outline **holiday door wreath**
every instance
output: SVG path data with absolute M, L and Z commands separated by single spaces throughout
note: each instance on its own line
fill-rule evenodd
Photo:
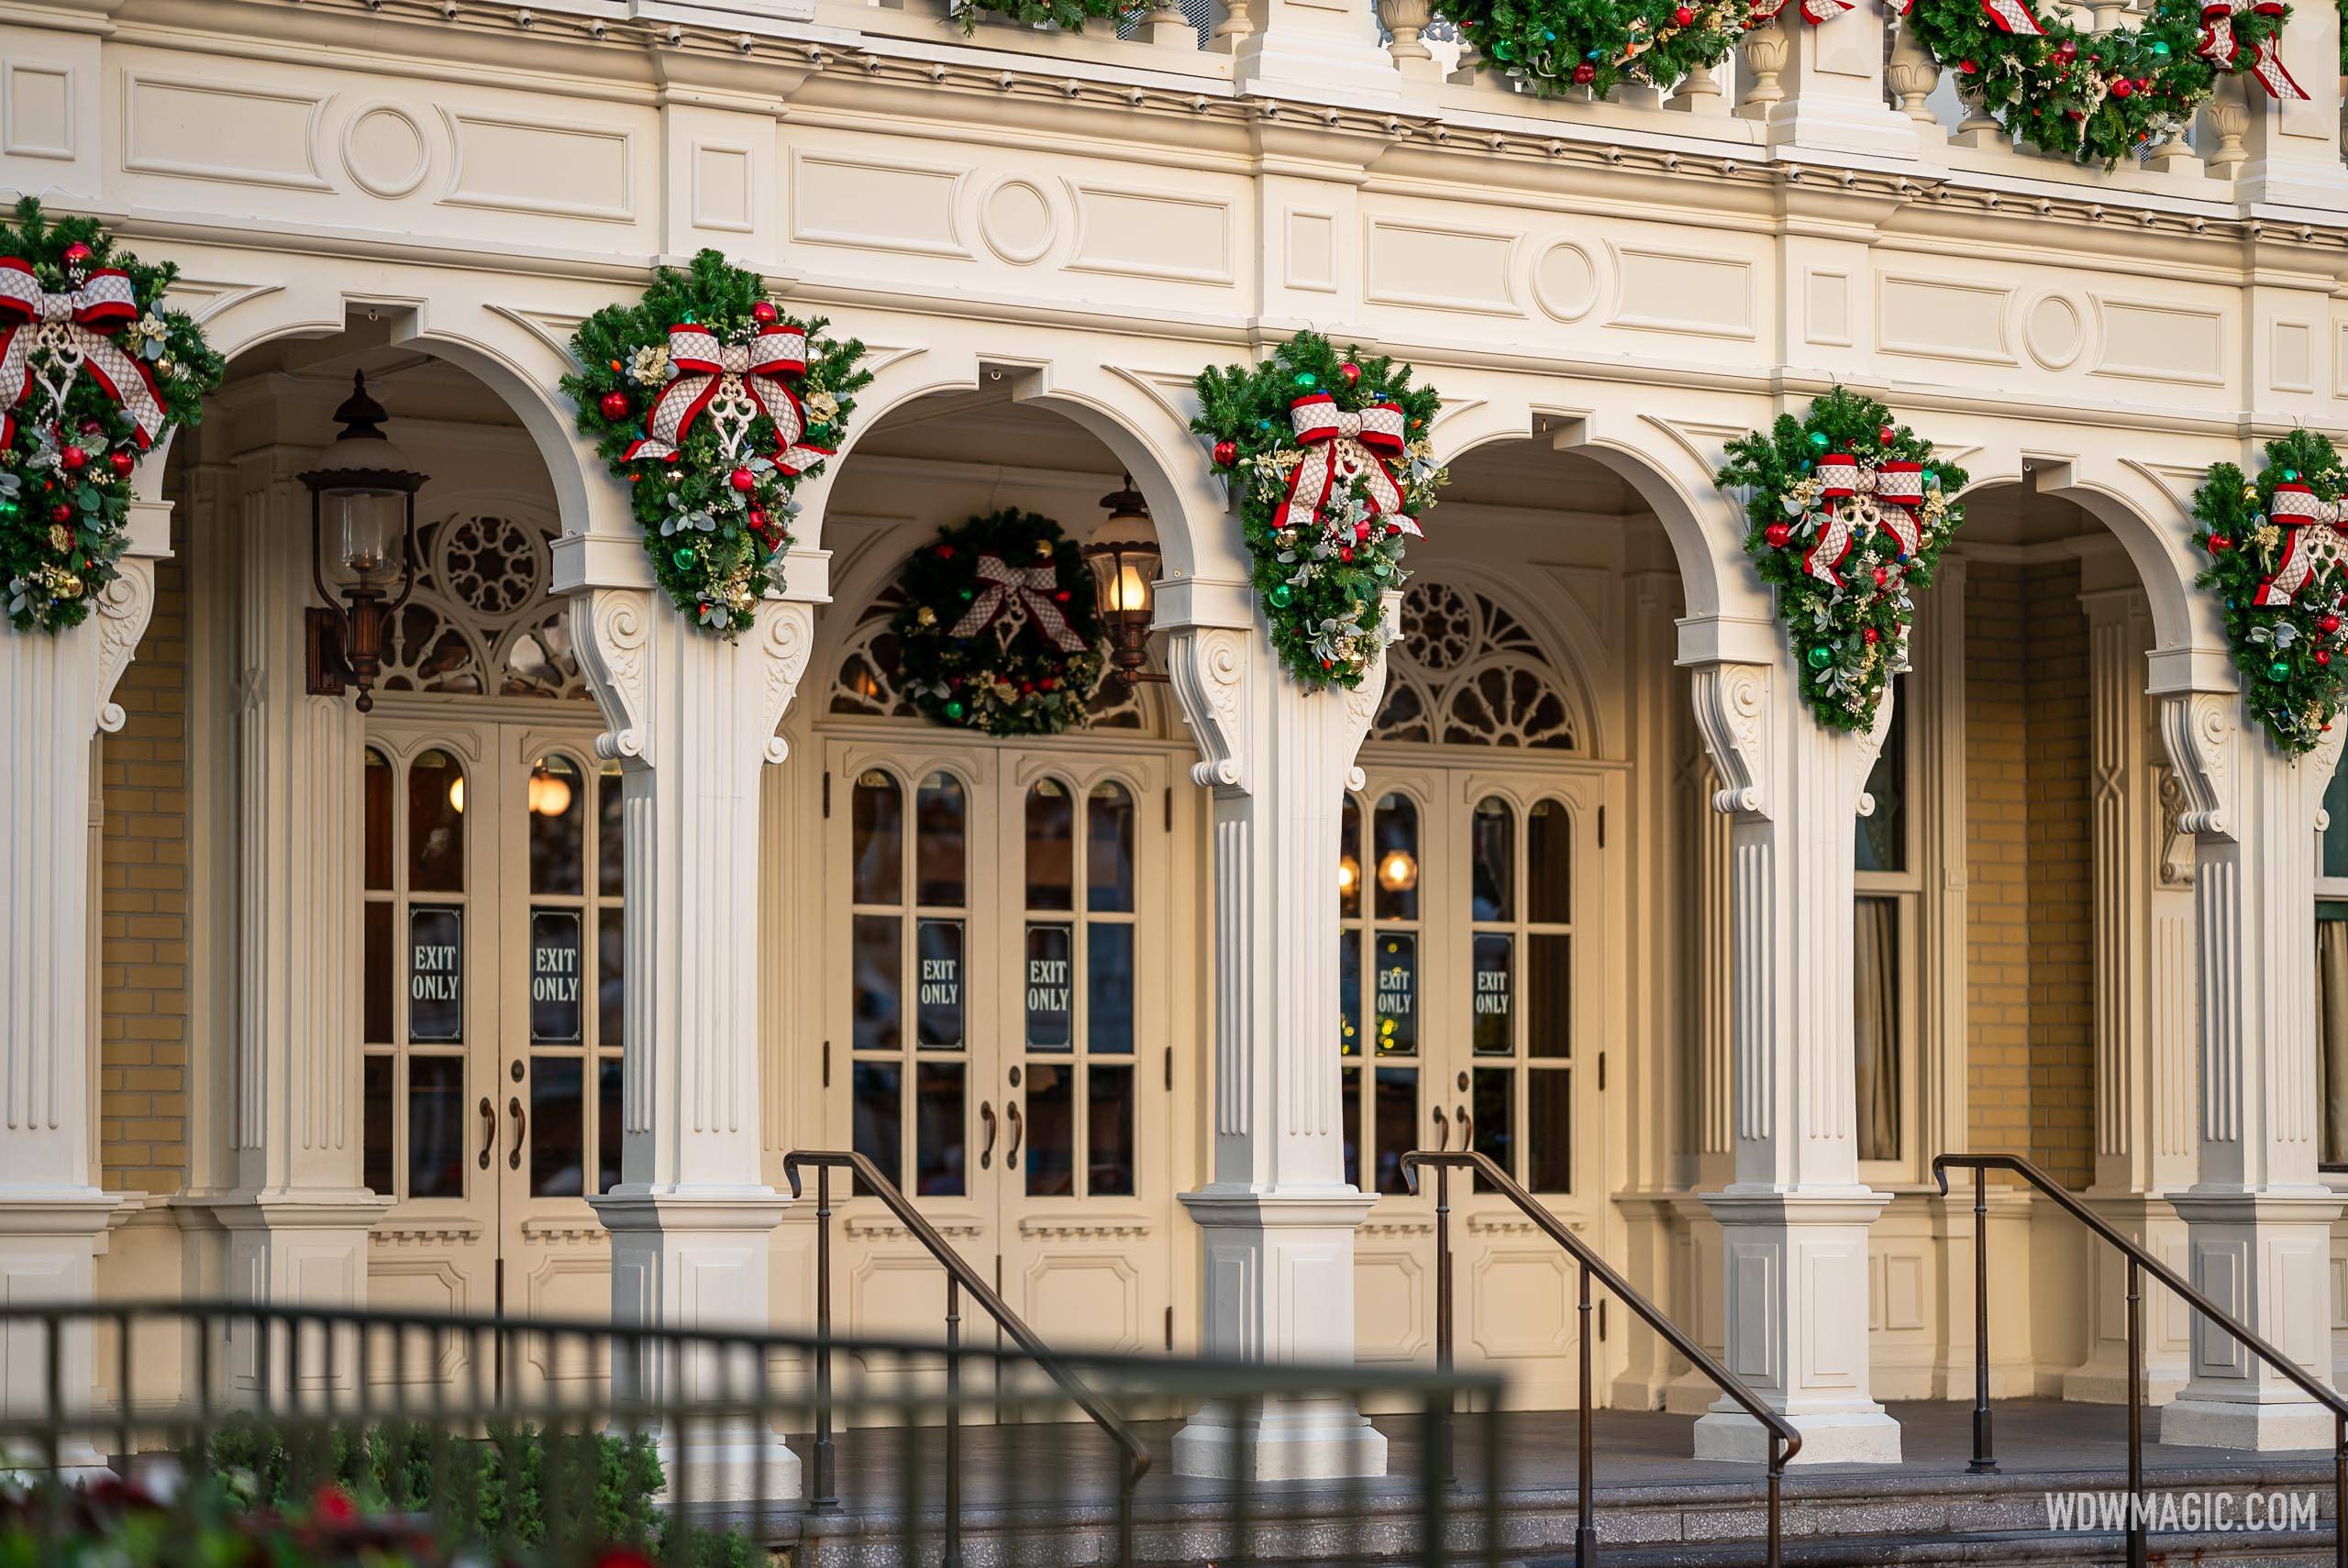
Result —
M 1254 561 L 1253 582 L 1265 609 L 1274 648 L 1284 664 L 1307 688 L 1356 687 L 1385 644 L 1380 596 L 1402 587 L 1404 548 L 1448 474 L 1433 458 L 1427 432 L 1441 404 L 1434 388 L 1412 384 L 1411 367 L 1348 349 L 1342 354 L 1318 334 L 1306 331 L 1257 365 L 1206 369 L 1194 382 L 1202 410 L 1191 427 L 1213 441 L 1213 460 L 1227 475 Z
M 907 561 L 901 581 L 905 602 L 892 620 L 904 678 L 917 708 L 935 722 L 998 735 L 1058 734 L 1081 720 L 1107 667 L 1091 571 L 1056 522 L 1035 513 L 1005 509 L 944 529 Z
M 61 631 L 86 620 L 93 604 L 116 578 L 127 540 L 132 475 L 139 458 L 175 427 L 200 420 L 204 397 L 218 384 L 226 367 L 191 318 L 159 303 L 177 273 L 172 263 L 149 265 L 116 248 L 113 236 L 93 218 L 49 219 L 36 199 L 19 200 L 12 222 L 0 222 L 0 582 L 5 582 L 9 623 L 18 630 Z
M 2244 702 L 2280 751 L 2296 756 L 2311 750 L 2340 711 L 2348 668 L 2348 638 L 2343 638 L 2343 616 L 2348 616 L 2348 573 L 2344 573 L 2342 500 L 2348 480 L 2331 441 L 2318 433 L 2298 429 L 2265 447 L 2266 464 L 2254 481 L 2229 462 L 2213 465 L 2193 499 L 2197 543 L 2209 558 L 2197 581 L 2220 596 L 2227 637 L 2243 679 Z
M 793 322 L 766 299 L 760 277 L 710 249 L 698 253 L 686 272 L 662 268 L 637 304 L 606 306 L 580 326 L 570 343 L 579 369 L 561 383 L 577 406 L 577 421 L 615 475 L 626 480 L 656 578 L 679 608 L 707 628 L 729 636 L 751 625 L 759 601 L 781 583 L 796 483 L 831 456 L 869 372 L 858 368 L 863 344 L 824 337 L 825 321 Z
M 1749 526 L 1744 547 L 1772 588 L 1794 652 L 1804 698 L 1820 722 L 1840 731 L 1869 729 L 1889 677 L 1904 669 L 1914 590 L 1926 586 L 1947 538 L 1963 520 L 1962 508 L 1947 498 L 1967 481 L 1964 470 L 1933 460 L 1932 447 L 1874 400 L 1838 387 L 1814 401 L 1804 418 L 1781 414 L 1769 433 L 1751 432 L 1730 444 L 1717 482 L 1746 489 Z

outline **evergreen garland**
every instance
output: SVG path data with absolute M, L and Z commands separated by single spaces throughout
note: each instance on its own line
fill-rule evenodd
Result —
M 1964 469 L 1933 461 L 1932 447 L 1873 399 L 1838 386 L 1815 401 L 1803 419 L 1781 414 L 1767 435 L 1754 431 L 1730 444 L 1717 482 L 1746 490 L 1746 551 L 1774 594 L 1793 650 L 1803 697 L 1821 723 L 1845 732 L 1870 728 L 1888 677 L 1904 668 L 1914 589 L 1929 586 L 1934 564 L 1964 513 L 1946 497 L 1967 482 Z M 1862 478 L 1855 497 L 1831 496 L 1823 467 L 1843 456 Z M 1886 499 L 1902 490 L 1905 480 L 1918 499 L 1911 505 Z M 1913 550 L 1899 536 L 1911 529 Z M 1833 559 L 1845 538 L 1849 553 Z
M 705 248 L 684 272 L 662 267 L 637 304 L 606 306 L 580 326 L 570 344 L 579 369 L 560 384 L 578 407 L 577 423 L 615 474 L 631 486 L 631 505 L 657 580 L 679 608 L 703 626 L 728 637 L 752 625 L 758 601 L 781 586 L 796 483 L 835 448 L 869 372 L 858 368 L 865 346 L 822 337 L 826 321 L 792 322 L 768 302 L 760 276 Z M 680 373 L 670 358 L 673 327 L 703 327 L 729 348 L 755 343 L 764 334 L 796 328 L 807 336 L 803 373 L 762 378 L 770 404 L 785 385 L 803 414 L 804 428 L 792 441 L 770 412 L 759 412 L 730 446 L 713 407 L 692 421 L 671 456 L 646 446 L 661 391 Z
M 967 36 L 976 31 L 981 13 L 991 13 L 1014 24 L 1036 28 L 1056 27 L 1070 32 L 1081 32 L 1087 20 L 1108 20 L 1113 28 L 1140 14 L 1147 7 L 1123 0 L 949 0 L 949 9 Z
M 113 235 L 91 217 L 48 218 L 36 198 L 25 197 L 15 207 L 13 223 L 0 221 L 0 346 L 16 337 L 25 373 L 21 387 L 0 388 L 0 584 L 5 584 L 8 621 L 16 629 L 56 632 L 79 624 L 120 571 L 137 461 L 176 426 L 200 421 L 204 399 L 219 382 L 227 368 L 191 317 L 159 303 L 178 273 L 172 263 L 147 264 L 116 248 Z M 28 300 L 34 292 L 74 298 L 73 318 L 46 337 Z M 126 393 L 155 415 L 144 432 L 116 392 Z M 109 362 L 120 385 L 112 392 L 97 377 Z
M 1755 18 L 1750 0 L 1455 0 L 1443 10 L 1480 55 L 1543 96 L 1581 88 L 1600 98 L 1626 79 L 1667 87 L 1694 72 L 1710 70 L 1724 59 Z
M 907 561 L 901 579 L 906 602 L 892 621 L 901 655 L 900 667 L 916 707 L 934 722 L 998 735 L 1055 734 L 1080 723 L 1108 666 L 1091 571 L 1055 521 L 1032 513 L 1004 509 L 945 529 Z
M 2280 751 L 2296 756 L 2311 751 L 2341 709 L 2348 668 L 2348 637 L 2343 637 L 2343 615 L 2348 615 L 2348 576 L 2337 551 L 2342 538 L 2328 521 L 2313 521 L 2296 530 L 2276 520 L 2277 490 L 2290 491 L 2304 512 L 2336 507 L 2348 487 L 2334 445 L 2321 434 L 2298 429 L 2265 447 L 2266 465 L 2254 481 L 2231 462 L 2213 465 L 2194 496 L 2195 542 L 2209 559 L 2197 582 L 2220 596 L 2225 629 L 2242 682 L 2244 703 Z
M 1251 580 L 1265 611 L 1274 648 L 1289 669 L 1310 689 L 1357 686 L 1383 644 L 1380 596 L 1402 587 L 1404 545 L 1449 473 L 1434 461 L 1427 434 L 1442 403 L 1433 387 L 1412 384 L 1411 369 L 1384 357 L 1362 359 L 1356 348 L 1340 354 L 1324 337 L 1310 331 L 1299 334 L 1258 365 L 1205 369 L 1194 382 L 1202 409 L 1191 428 L 1213 441 L 1213 461 L 1226 473 L 1255 565 Z M 1375 453 L 1402 498 L 1398 511 L 1372 510 L 1380 480 L 1367 471 L 1338 475 L 1313 520 L 1283 517 L 1299 469 L 1310 462 L 1325 463 L 1328 445 L 1299 440 L 1298 418 L 1325 405 L 1345 416 L 1390 408 L 1401 451 Z

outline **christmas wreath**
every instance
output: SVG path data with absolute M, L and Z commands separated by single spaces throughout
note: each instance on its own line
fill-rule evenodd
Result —
M 991 13 L 1015 24 L 1032 27 L 1056 26 L 1069 31 L 1081 31 L 1087 19 L 1109 20 L 1114 25 L 1122 24 L 1127 17 L 1140 15 L 1146 7 L 1121 0 L 949 0 L 949 9 L 967 35 L 975 32 L 981 13 Z
M 659 583 L 700 624 L 729 636 L 751 624 L 759 600 L 781 582 L 796 482 L 829 458 L 869 373 L 858 368 L 863 344 L 825 339 L 823 319 L 803 325 L 784 316 L 765 298 L 762 279 L 710 249 L 696 254 L 687 272 L 662 268 L 637 304 L 607 306 L 581 324 L 570 343 L 580 369 L 561 382 L 578 408 L 577 422 L 614 472 L 631 486 L 631 503 Z
M 2253 481 L 2232 464 L 2214 464 L 2193 498 L 2197 542 L 2209 558 L 2197 581 L 2220 595 L 2229 643 L 2243 679 L 2244 701 L 2279 749 L 2295 756 L 2310 750 L 2339 712 L 2348 674 L 2348 636 L 2343 636 L 2343 615 L 2348 615 L 2348 537 L 2340 530 L 2348 480 L 2331 441 L 2320 434 L 2299 429 L 2265 447 L 2266 466 Z
M 1059 734 L 1080 721 L 1107 666 L 1091 570 L 1055 521 L 1031 513 L 1005 509 L 946 529 L 910 558 L 901 578 L 905 602 L 892 621 L 907 684 L 919 711 L 936 722 L 1000 735 Z
M 1906 642 L 1915 589 L 1929 586 L 1933 564 L 1964 514 L 1946 496 L 1967 481 L 1963 469 L 1933 461 L 1932 447 L 1874 400 L 1838 386 L 1814 402 L 1803 419 L 1781 414 L 1769 433 L 1752 432 L 1730 444 L 1717 482 L 1747 490 L 1747 552 L 1776 595 L 1801 676 L 1801 692 L 1821 723 L 1839 731 L 1870 728 L 1888 679 L 1906 668 Z
M 204 397 L 220 381 L 226 366 L 191 318 L 159 303 L 177 273 L 172 264 L 147 265 L 116 248 L 112 236 L 94 219 L 48 219 L 35 198 L 18 201 L 13 223 L 0 222 L 0 580 L 6 582 L 8 621 L 18 630 L 59 631 L 78 624 L 117 575 L 126 538 L 133 472 L 139 457 L 176 426 L 200 420 Z
M 1404 544 L 1421 532 L 1417 519 L 1449 476 L 1433 458 L 1427 431 L 1441 404 L 1434 388 L 1411 384 L 1412 369 L 1383 357 L 1365 359 L 1350 348 L 1341 355 L 1324 337 L 1305 331 L 1257 365 L 1205 369 L 1194 382 L 1202 409 L 1191 428 L 1213 440 L 1213 461 L 1226 472 L 1254 560 L 1253 583 L 1265 608 L 1274 650 L 1307 688 L 1356 687 L 1383 644 L 1380 596 L 1403 585 Z

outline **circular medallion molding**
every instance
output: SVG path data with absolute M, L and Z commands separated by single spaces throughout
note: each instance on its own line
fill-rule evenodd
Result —
M 1571 240 L 1558 240 L 1538 254 L 1532 267 L 1532 289 L 1536 301 L 1546 314 L 1560 321 L 1573 321 L 1588 314 L 1596 304 L 1599 292 L 1598 269 L 1587 249 Z
M 1013 265 L 1028 265 L 1043 258 L 1056 238 L 1058 226 L 1051 200 L 1040 185 L 1022 177 L 1009 177 L 997 182 L 981 196 L 979 205 L 979 228 L 984 242 L 999 258 Z
M 383 200 L 404 197 L 416 189 L 429 169 L 430 149 L 419 123 L 403 107 L 383 102 L 362 106 L 346 125 L 341 140 L 342 161 L 353 180 L 367 192 Z
M 2085 317 L 2077 305 L 2066 295 L 2051 293 L 2040 296 L 2028 306 L 2023 317 L 2023 341 L 2030 354 L 2043 368 L 2060 370 L 2077 360 L 2086 344 Z

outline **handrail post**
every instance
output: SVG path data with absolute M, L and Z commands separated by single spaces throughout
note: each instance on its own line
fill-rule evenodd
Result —
M 1974 1288 L 1976 1329 L 1975 1372 L 1975 1408 L 1973 1413 L 1973 1452 L 1967 1471 L 1977 1474 L 1994 1473 L 1999 1469 L 1994 1457 L 1989 1385 L 1990 1356 L 1988 1279 L 1986 1167 L 1974 1166 L 1974 1229 L 1975 1249 Z
M 2335 1411 L 2335 1568 L 2348 1568 L 2348 1416 Z
M 1447 1378 L 1453 1371 L 1453 1292 L 1454 1286 L 1449 1227 L 1448 1165 L 1437 1162 L 1434 1220 L 1437 1252 L 1436 1304 L 1436 1345 L 1438 1371 Z M 1456 1485 L 1456 1453 L 1446 1445 L 1444 1484 Z M 1456 1413 L 1456 1390 L 1445 1391 L 1452 1412 Z
M 960 1340 L 960 1288 L 958 1279 L 948 1270 L 947 1283 L 946 1343 L 947 1358 L 947 1401 L 945 1443 L 946 1474 L 944 1482 L 946 1516 L 943 1551 L 943 1568 L 959 1568 L 962 1563 L 960 1404 L 961 1375 Z
M 1581 1262 L 1578 1270 L 1578 1481 L 1576 1552 L 1577 1568 L 1596 1568 L 1598 1551 L 1594 1526 L 1591 1388 L 1592 1360 L 1591 1341 L 1592 1320 L 1591 1272 L 1587 1262 Z
M 2127 1542 L 2129 1568 L 2145 1568 L 2148 1546 L 2143 1498 L 2143 1376 L 2141 1269 L 2136 1258 L 2127 1258 L 2126 1281 L 2127 1346 L 2129 1387 L 2129 1526 Z
M 807 1511 L 812 1514 L 837 1513 L 840 1506 L 836 1494 L 833 1431 L 833 1378 L 830 1223 L 832 1216 L 829 1165 L 817 1166 L 816 1253 L 817 1290 L 816 1315 L 816 1386 L 815 1433 L 813 1450 L 814 1482 Z
M 1768 1433 L 1767 1487 L 1767 1568 L 1782 1568 L 1781 1523 L 1782 1482 L 1785 1462 L 1782 1438 L 1774 1431 Z

